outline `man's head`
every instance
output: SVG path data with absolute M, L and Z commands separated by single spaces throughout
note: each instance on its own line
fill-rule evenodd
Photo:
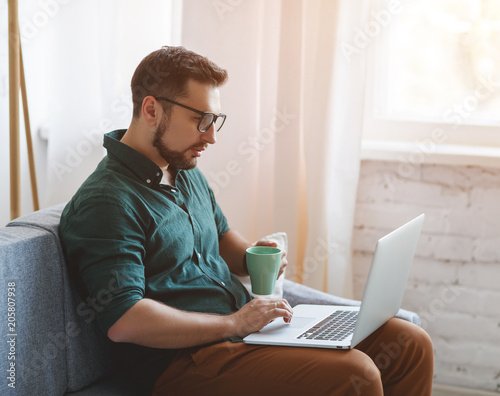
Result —
M 227 72 L 206 58 L 182 47 L 163 47 L 144 58 L 137 68 L 132 79 L 133 118 L 131 127 L 142 132 L 143 140 L 132 143 L 128 138 L 124 140 L 162 167 L 168 164 L 180 169 L 191 169 L 196 166 L 197 160 L 208 145 L 216 142 L 215 134 L 217 129 L 225 120 L 225 115 L 219 114 L 220 108 L 219 88 L 227 79 Z
M 132 78 L 131 84 L 133 107 L 133 118 L 140 117 L 143 99 L 148 96 L 159 97 L 166 97 L 175 100 L 186 95 L 187 84 L 190 79 L 215 87 L 221 87 L 226 81 L 228 76 L 226 70 L 221 68 L 207 58 L 182 47 L 171 47 L 166 46 L 146 56 L 137 67 Z M 164 102 L 163 106 L 166 111 L 171 108 L 172 103 Z

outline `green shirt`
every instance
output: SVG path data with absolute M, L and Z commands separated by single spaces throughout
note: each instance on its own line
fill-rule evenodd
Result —
M 81 293 L 90 300 L 96 312 L 97 323 L 104 333 L 131 307 L 142 298 L 150 298 L 183 310 L 222 314 L 235 312 L 251 299 L 247 291 L 229 269 L 219 253 L 219 241 L 229 229 L 225 218 L 205 178 L 198 169 L 177 171 L 174 186 L 160 184 L 163 172 L 155 163 L 120 141 L 125 131 L 121 130 L 104 135 L 104 146 L 109 152 L 91 176 L 87 179 L 63 211 L 60 226 L 60 234 L 67 263 Z

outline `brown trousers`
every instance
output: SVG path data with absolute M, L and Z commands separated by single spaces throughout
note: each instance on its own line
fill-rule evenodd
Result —
M 225 342 L 202 348 L 194 348 L 180 352 L 157 381 L 152 396 L 177 395 L 189 396 L 204 395 L 253 395 L 271 396 L 286 395 L 356 395 L 379 396 L 384 395 L 407 396 L 431 396 L 433 373 L 433 348 L 429 335 L 423 330 L 410 322 L 393 318 L 358 345 L 355 349 L 345 350 L 249 345 L 242 343 Z

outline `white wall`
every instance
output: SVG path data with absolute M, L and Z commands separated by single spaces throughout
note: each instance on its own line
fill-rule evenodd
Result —
M 500 391 L 500 168 L 485 168 L 466 166 L 422 165 L 398 162 L 363 161 L 359 183 L 353 244 L 354 250 L 355 298 L 361 298 L 376 240 L 420 213 L 426 213 L 426 219 L 402 307 L 421 314 L 423 326 L 432 337 L 435 349 L 435 382 L 486 390 Z

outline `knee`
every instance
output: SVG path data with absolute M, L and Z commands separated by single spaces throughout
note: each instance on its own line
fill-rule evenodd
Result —
M 419 347 L 423 349 L 428 349 L 432 350 L 432 341 L 430 337 L 426 331 L 422 328 L 416 325 L 407 322 L 407 326 L 400 333 L 398 338 L 403 346 L 414 344 Z
M 416 325 L 410 336 L 415 345 L 414 347 L 421 358 L 426 360 L 433 361 L 433 344 L 431 338 L 427 332 L 423 329 L 417 326 Z
M 350 389 L 346 394 L 353 395 L 383 395 L 381 373 L 380 371 L 372 359 L 368 356 L 360 353 L 350 368 L 349 380 L 348 385 Z
M 376 366 L 383 371 L 393 364 L 393 362 L 405 362 L 413 366 L 418 366 L 423 365 L 432 369 L 433 365 L 433 349 L 432 340 L 425 330 L 412 323 L 399 319 L 391 319 L 386 326 L 386 336 L 378 344 L 378 350 L 376 354 L 373 354 L 373 359 Z
M 403 350 L 407 354 L 406 358 L 411 360 L 415 363 L 423 363 L 427 365 L 433 366 L 433 346 L 432 341 L 428 333 L 424 329 L 412 324 L 405 328 L 405 330 L 399 333 L 397 339 L 398 344 L 400 344 Z

